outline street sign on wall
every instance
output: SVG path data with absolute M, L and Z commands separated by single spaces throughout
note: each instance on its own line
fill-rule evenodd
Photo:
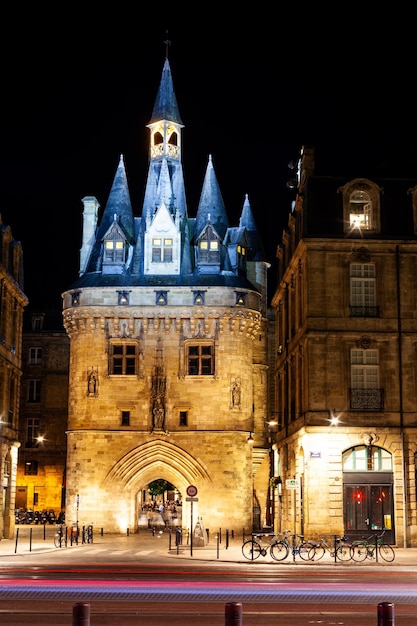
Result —
M 286 488 L 289 489 L 297 489 L 298 485 L 297 484 L 297 480 L 295 479 L 287 479 L 286 482 Z

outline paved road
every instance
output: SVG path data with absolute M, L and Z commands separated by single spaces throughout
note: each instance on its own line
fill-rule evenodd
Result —
M 322 625 L 365 626 L 377 625 L 378 605 L 383 602 L 393 602 L 396 626 L 416 624 L 417 599 L 417 549 L 397 549 L 394 563 L 335 563 L 330 559 L 312 563 L 291 559 L 278 564 L 269 557 L 250 562 L 241 555 L 242 539 L 223 536 L 221 544 L 215 536 L 209 544 L 201 547 L 187 545 L 175 546 L 174 538 L 167 533 L 152 533 L 147 530 L 139 533 L 111 534 L 96 532 L 93 543 L 56 548 L 53 543 L 56 526 L 19 528 L 18 540 L 1 540 L 0 545 L 0 622 L 13 626 L 44 624 L 55 626 L 74 626 L 71 615 L 75 607 L 85 601 L 91 613 L 91 626 L 169 625 L 228 626 L 225 613 L 228 602 L 241 602 L 243 625 L 286 626 Z M 130 567 L 155 564 L 154 578 L 132 574 L 123 579 L 115 572 L 122 564 Z M 90 572 L 87 580 L 77 580 L 76 565 L 103 571 L 114 565 L 113 571 L 105 584 Z M 197 576 L 192 579 L 190 568 L 197 566 L 204 569 L 215 583 Z M 267 583 L 259 583 L 254 575 L 270 571 L 276 576 Z M 236 572 L 252 572 L 254 581 L 236 582 Z M 42 581 L 41 569 L 48 569 L 54 581 Z M 168 575 L 168 565 L 174 565 L 177 572 L 174 578 Z M 64 568 L 67 574 L 59 579 L 58 568 Z M 381 580 L 377 584 L 368 582 L 369 578 Z M 331 578 L 344 581 L 336 584 Z M 350 585 L 356 579 L 356 587 Z M 22 578 L 17 577 L 20 569 Z

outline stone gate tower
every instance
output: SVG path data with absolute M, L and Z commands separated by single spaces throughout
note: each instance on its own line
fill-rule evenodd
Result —
M 212 528 L 224 527 L 252 529 L 254 505 L 265 508 L 268 488 L 268 456 L 263 435 L 267 396 L 267 263 L 247 195 L 244 200 L 238 226 L 230 225 L 210 156 L 195 218 L 188 216 L 182 166 L 182 123 L 173 86 L 170 64 L 166 58 L 150 124 L 149 168 L 141 215 L 136 217 L 131 205 L 124 160 L 121 156 L 103 215 L 96 197 L 83 198 L 83 230 L 78 279 L 63 294 L 63 319 L 70 341 L 70 371 L 67 470 L 67 521 L 92 522 L 112 532 L 136 527 L 142 495 L 148 484 L 159 477 L 173 483 L 183 496 L 183 525 L 187 525 L 186 487 L 194 484 L 199 491 L 194 514 Z M 255 434 L 255 445 L 248 445 L 248 436 Z

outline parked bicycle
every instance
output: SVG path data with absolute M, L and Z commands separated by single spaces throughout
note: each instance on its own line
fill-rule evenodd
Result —
M 312 552 L 314 545 L 311 541 L 306 541 L 303 535 L 291 534 L 291 531 L 288 530 L 283 533 L 283 538 L 272 543 L 270 550 L 272 558 L 277 561 L 282 561 L 286 559 L 291 552 L 294 559 L 298 555 L 302 560 L 306 561 L 310 560 L 310 554 L 314 556 L 314 551 Z
M 65 533 L 64 526 L 60 524 L 57 531 L 54 536 L 54 543 L 55 547 L 59 548 L 63 547 L 63 546 L 65 542 Z
M 83 544 L 88 543 L 93 543 L 93 527 L 92 523 L 82 527 L 82 542 Z
M 320 537 L 317 543 L 313 543 L 313 546 L 309 555 L 309 560 L 316 561 L 322 559 L 326 552 L 333 558 L 335 558 L 341 561 L 347 561 L 351 560 L 351 545 L 348 541 L 348 537 L 340 537 L 334 536 L 333 539 Z
M 368 558 L 374 560 L 377 556 L 382 558 L 385 562 L 392 562 L 395 558 L 395 552 L 391 545 L 383 542 L 383 538 L 385 533 L 384 529 L 381 534 L 376 536 L 372 535 L 366 538 L 353 542 L 350 549 L 351 551 L 351 559 L 357 562 L 361 562 Z
M 249 560 L 256 560 L 261 556 L 266 557 L 269 551 L 272 557 L 272 546 L 278 539 L 276 534 L 262 533 L 257 534 L 253 534 L 251 539 L 245 541 L 242 546 L 242 550 L 243 556 Z

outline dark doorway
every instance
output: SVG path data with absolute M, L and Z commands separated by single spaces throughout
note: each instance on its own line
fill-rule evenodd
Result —
M 384 541 L 391 544 L 395 544 L 394 509 L 392 490 L 392 475 L 366 473 L 353 475 L 344 474 L 344 525 L 345 533 L 351 541 L 372 535 L 379 535 L 385 529 Z

